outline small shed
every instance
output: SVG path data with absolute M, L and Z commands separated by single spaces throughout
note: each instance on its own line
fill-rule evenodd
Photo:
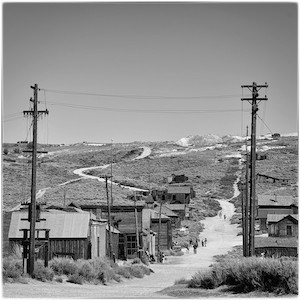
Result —
M 268 216 L 267 214 L 268 231 L 268 235 L 270 236 L 283 237 L 294 237 L 298 236 L 298 215 L 296 214 L 269 214 Z
M 106 236 L 105 232 L 106 220 L 98 220 L 90 213 L 79 210 L 71 212 L 67 212 L 60 210 L 41 211 L 41 218 L 46 220 L 44 221 L 36 222 L 36 229 L 50 229 L 49 236 L 49 260 L 54 257 L 65 256 L 71 257 L 75 259 L 87 259 L 97 257 L 104 257 L 106 254 Z M 28 216 L 28 211 L 24 209 L 22 210 L 12 212 L 10 226 L 8 235 L 10 247 L 12 249 L 17 245 L 21 245 L 23 238 L 22 229 L 30 229 L 30 224 L 26 219 Z M 44 258 L 44 248 L 40 246 L 38 253 L 38 258 Z

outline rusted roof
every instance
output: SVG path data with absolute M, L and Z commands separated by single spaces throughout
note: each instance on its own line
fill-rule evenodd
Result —
M 289 216 L 290 216 L 296 220 L 297 222 L 298 220 L 298 214 L 268 214 L 267 217 L 267 222 L 270 223 L 276 223 L 285 218 Z
M 49 238 L 87 238 L 89 229 L 90 214 L 87 212 L 83 212 L 79 213 L 73 212 L 69 213 L 60 211 L 50 212 L 41 212 L 41 218 L 45 218 L 47 221 L 41 221 L 36 223 L 36 229 L 50 229 Z M 23 234 L 19 229 L 30 229 L 30 223 L 26 220 L 20 220 L 28 217 L 28 213 L 26 212 L 17 211 L 12 213 L 10 226 L 9 233 L 9 238 L 22 238 Z
M 296 197 L 290 196 L 272 195 L 259 195 L 257 196 L 258 200 L 258 205 L 261 206 L 289 206 L 294 205 L 298 206 L 298 202 Z

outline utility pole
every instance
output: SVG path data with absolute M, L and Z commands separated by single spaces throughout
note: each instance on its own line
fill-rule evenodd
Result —
M 113 164 L 113 139 L 111 139 L 111 205 L 113 205 L 113 185 L 112 180 L 113 176 L 112 172 L 113 174 L 113 166 L 112 168 Z
M 245 224 L 244 230 L 245 236 L 245 256 L 248 257 L 249 255 L 249 200 L 248 196 L 249 186 L 249 181 L 248 174 L 249 166 L 248 147 L 247 138 L 248 140 L 248 127 L 247 125 L 246 134 L 246 139 L 245 143 L 246 149 L 246 153 L 245 180 L 245 203 L 244 207 L 245 211 L 245 218 L 244 216 Z
M 161 228 L 161 217 L 162 205 L 162 201 L 160 198 L 160 202 L 159 217 L 158 232 L 158 255 L 160 255 L 160 244 Z
M 29 264 L 28 272 L 31 276 L 34 272 L 35 250 L 35 235 L 36 213 L 36 173 L 37 165 L 36 167 L 37 157 L 37 124 L 38 118 L 40 114 L 48 114 L 48 110 L 42 111 L 38 111 L 37 104 L 38 106 L 38 85 L 36 84 L 30 87 L 34 90 L 34 98 L 29 100 L 33 103 L 33 110 L 27 111 L 23 111 L 23 115 L 33 115 L 33 133 L 32 152 L 32 168 L 31 192 L 30 215 L 29 217 L 30 219 L 29 255 Z
M 137 201 L 136 198 L 136 190 L 134 193 L 134 198 L 135 208 L 134 213 L 135 211 L 135 219 L 136 229 L 136 233 L 137 249 L 137 253 L 139 257 L 139 250 L 140 246 L 139 241 L 139 237 L 138 222 L 138 216 L 136 202 Z
M 112 248 L 111 231 L 111 219 L 110 204 L 108 192 L 108 176 L 105 176 L 106 188 L 107 201 L 108 209 L 108 225 L 109 231 L 108 229 L 109 242 L 108 247 L 109 245 L 109 257 L 111 260 L 112 256 Z
M 265 85 L 259 85 L 255 82 L 251 85 L 243 85 L 240 87 L 250 89 L 252 92 L 252 98 L 242 98 L 241 101 L 248 101 L 252 106 L 252 110 L 251 133 L 251 161 L 250 184 L 250 222 L 249 233 L 250 237 L 249 242 L 249 255 L 254 257 L 255 253 L 254 237 L 255 235 L 255 188 L 256 180 L 255 182 L 256 176 L 255 172 L 256 152 L 256 118 L 258 109 L 258 105 L 260 101 L 264 100 L 268 100 L 266 96 L 263 98 L 258 98 L 259 95 L 258 92 L 261 88 L 268 88 L 267 82 Z

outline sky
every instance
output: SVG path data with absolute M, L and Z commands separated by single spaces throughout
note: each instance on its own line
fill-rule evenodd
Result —
M 32 141 L 32 118 L 23 116 L 23 111 L 32 108 L 33 89 L 29 87 L 38 84 L 38 110 L 49 109 L 49 115 L 40 117 L 38 123 L 38 143 L 61 143 L 68 144 L 86 141 L 91 142 L 108 143 L 112 140 L 116 143 L 139 141 L 175 141 L 190 135 L 246 135 L 246 126 L 251 127 L 251 104 L 241 98 L 251 97 L 251 91 L 240 87 L 255 82 L 259 85 L 269 84 L 258 92 L 260 97 L 269 99 L 260 102 L 257 121 L 257 134 L 298 132 L 298 65 L 297 32 L 298 24 L 297 3 L 280 2 L 252 3 L 225 2 L 139 3 L 103 3 L 99 2 L 81 3 L 21 3 L 3 3 L 2 88 L 2 142 Z

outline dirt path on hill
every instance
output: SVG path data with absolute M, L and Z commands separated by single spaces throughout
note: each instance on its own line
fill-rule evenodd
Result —
M 236 235 L 239 231 L 236 225 L 230 224 L 230 218 L 234 211 L 234 205 L 225 200 L 220 200 L 220 204 L 222 208 L 222 216 L 217 216 L 201 221 L 206 226 L 200 237 L 201 239 L 205 237 L 208 238 L 207 247 L 199 247 L 195 255 L 192 248 L 182 256 L 174 257 L 167 257 L 165 264 L 154 264 L 150 265 L 154 273 L 141 279 L 136 278 L 131 280 L 125 280 L 121 283 L 110 283 L 106 286 L 100 285 L 79 285 L 68 283 L 45 283 L 32 281 L 28 284 L 5 284 L 3 288 L 3 296 L 11 298 L 85 298 L 91 299 L 96 298 L 164 298 L 168 298 L 168 296 L 157 293 L 161 290 L 174 284 L 175 280 L 183 278 L 189 278 L 198 271 L 208 267 L 213 261 L 213 256 L 227 253 L 233 246 L 242 244 L 242 237 Z M 223 218 L 225 213 L 226 219 Z
M 101 166 L 91 167 L 81 168 L 73 171 L 74 173 L 75 174 L 87 179 L 95 179 L 99 181 L 100 182 L 105 182 L 105 180 L 106 179 L 95 176 L 86 174 L 84 173 L 90 170 L 101 169 L 105 169 L 111 166 L 111 164 L 107 164 Z M 132 161 L 141 159 L 145 158 L 151 154 L 151 148 L 147 147 L 143 147 L 143 152 L 137 157 L 133 159 L 132 160 Z M 133 187 L 122 185 L 118 183 L 112 182 L 112 184 L 118 185 L 118 186 L 122 187 L 135 191 L 149 191 L 142 189 Z M 108 184 L 110 184 L 111 182 L 112 181 L 108 180 Z

